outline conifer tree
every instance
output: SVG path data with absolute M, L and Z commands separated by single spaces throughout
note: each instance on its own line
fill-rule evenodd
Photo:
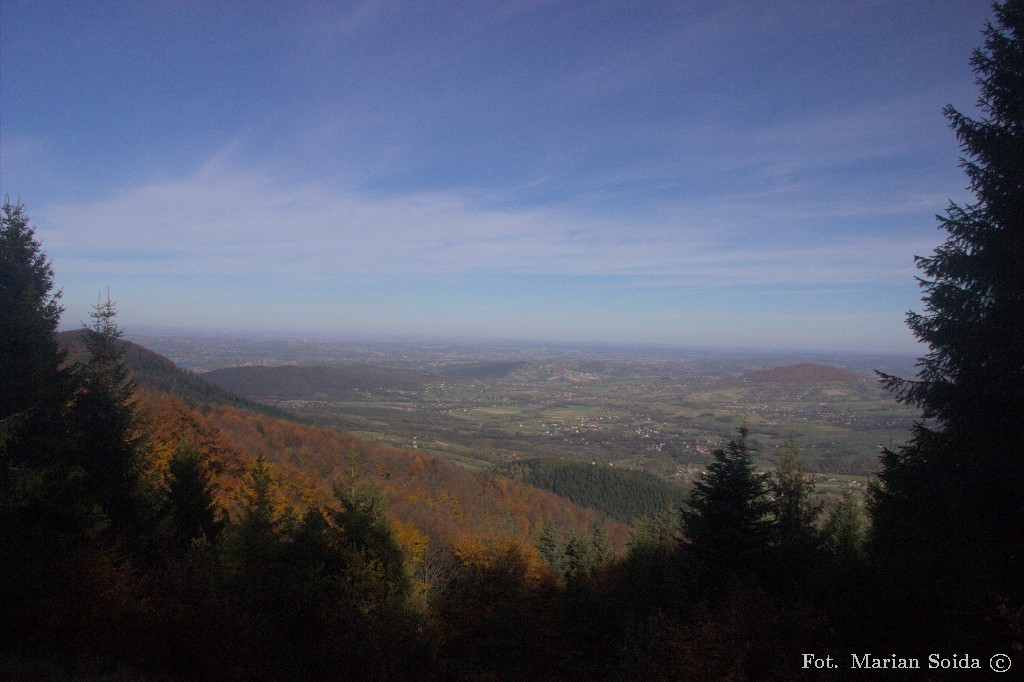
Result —
M 611 550 L 610 545 L 606 531 L 604 519 L 600 518 L 595 518 L 590 527 L 590 552 L 592 563 L 592 572 L 596 572 L 607 563 Z
M 826 551 L 833 560 L 841 564 L 853 564 L 858 560 L 862 552 L 864 537 L 864 523 L 861 512 L 849 489 L 843 489 L 840 498 L 829 511 L 822 528 L 822 534 Z
M 51 293 L 53 286 L 52 268 L 35 237 L 22 204 L 11 204 L 8 198 L 2 206 L 0 217 L 0 341 L 0 420 L 31 407 L 38 386 L 50 377 L 64 357 L 58 350 L 55 333 L 63 309 L 59 304 L 61 292 Z
M 725 448 L 718 448 L 713 452 L 714 460 L 695 482 L 688 507 L 682 511 L 683 528 L 688 548 L 704 560 L 725 570 L 745 570 L 751 568 L 768 549 L 769 531 L 767 516 L 771 508 L 766 498 L 767 486 L 767 475 L 757 473 L 754 468 L 751 450 L 747 442 L 748 429 L 741 426 L 737 431 L 737 436 L 729 441 Z
M 822 506 L 811 499 L 814 484 L 806 479 L 798 457 L 799 447 L 795 438 L 789 438 L 768 484 L 773 498 L 771 503 L 776 547 L 780 558 L 784 565 L 792 566 L 810 559 L 815 549 L 818 534 L 815 525 Z
M 8 198 L 0 211 L 0 451 L 5 472 L 12 473 L 9 467 L 37 467 L 55 462 L 63 445 L 62 436 L 67 426 L 62 423 L 75 388 L 73 372 L 65 366 L 66 354 L 58 345 L 56 331 L 63 309 L 59 303 L 61 291 L 53 292 L 53 270 L 36 239 L 23 205 L 11 203 Z
M 284 519 L 277 509 L 275 498 L 275 485 L 271 477 L 269 466 L 264 457 L 258 457 L 251 465 L 242 494 L 243 504 L 237 523 L 231 526 L 229 535 L 225 543 L 226 563 L 233 572 L 246 578 L 252 573 L 258 574 L 269 569 L 279 556 L 282 539 L 280 535 Z
M 96 527 L 94 515 L 69 502 L 67 491 L 72 467 L 68 466 L 68 409 L 76 389 L 74 373 L 64 366 L 66 355 L 57 343 L 56 330 L 61 315 L 60 292 L 53 293 L 53 271 L 35 236 L 23 206 L 6 200 L 0 210 L 0 541 L 0 610 L 9 626 L 0 631 L 0 647 L 31 633 L 49 613 L 42 608 L 43 599 L 62 586 L 61 564 L 69 553 L 68 540 Z
M 178 445 L 169 463 L 167 483 L 167 496 L 170 506 L 177 541 L 186 546 L 194 540 L 201 539 L 212 545 L 218 540 L 223 524 L 214 496 L 214 489 L 202 452 L 194 440 L 186 436 Z
M 135 384 L 130 377 L 121 340 L 122 333 L 116 323 L 117 308 L 109 298 L 93 307 L 93 326 L 85 328 L 85 344 L 90 357 L 81 369 L 82 387 L 74 406 L 74 437 L 77 463 L 85 473 L 84 494 L 98 504 L 109 520 L 115 534 L 123 534 L 131 529 L 138 531 L 140 495 L 139 484 L 143 439 L 139 428 L 134 397 Z
M 404 556 L 385 514 L 384 501 L 378 489 L 371 482 L 362 482 L 350 493 L 337 486 L 334 492 L 341 509 L 331 510 L 330 519 L 342 533 L 348 549 L 359 556 L 361 561 L 373 565 L 377 573 L 376 581 L 383 592 L 404 597 L 410 593 L 412 586 L 404 564 Z
M 546 517 L 537 537 L 536 546 L 540 559 L 549 566 L 552 570 L 557 571 L 559 567 L 560 559 L 562 553 L 561 540 L 558 529 L 552 519 Z
M 971 601 L 1008 600 L 1020 608 L 1024 602 L 1024 465 L 1024 257 L 1024 1 L 1011 0 L 994 6 L 995 21 L 986 27 L 984 48 L 976 50 L 971 61 L 978 80 L 980 118 L 975 121 L 948 105 L 944 112 L 960 143 L 974 202 L 963 206 L 951 203 L 938 223 L 949 235 L 930 257 L 917 257 L 925 312 L 908 314 L 908 327 L 930 350 L 919 362 L 920 373 L 916 381 L 883 375 L 883 381 L 902 402 L 922 408 L 923 420 L 914 426 L 908 445 L 883 452 L 880 483 L 871 494 L 873 554 L 888 576 L 916 590 L 933 589 L 959 593 Z

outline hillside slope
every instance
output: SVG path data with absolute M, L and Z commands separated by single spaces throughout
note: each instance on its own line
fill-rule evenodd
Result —
M 188 433 L 208 455 L 225 507 L 235 509 L 241 479 L 252 457 L 264 456 L 279 481 L 282 504 L 296 509 L 329 501 L 333 484 L 348 485 L 353 478 L 372 481 L 386 498 L 391 519 L 426 540 L 434 539 L 448 543 L 468 537 L 493 534 L 507 535 L 531 546 L 536 532 L 547 518 L 569 531 L 582 531 L 594 521 L 595 513 L 553 493 L 499 475 L 476 473 L 422 453 L 379 446 L 333 430 L 257 414 L 231 405 L 208 404 L 195 408 L 164 392 L 143 388 L 138 395 L 154 446 L 154 468 L 161 471 L 178 441 Z M 608 524 L 609 534 L 618 548 L 623 547 L 628 533 L 624 525 Z
M 553 493 L 494 473 L 476 473 L 420 452 L 391 448 L 366 442 L 344 433 L 298 422 L 284 412 L 251 402 L 206 381 L 204 377 L 177 368 L 172 361 L 135 343 L 123 342 L 127 361 L 137 385 L 138 407 L 150 442 L 152 478 L 160 480 L 175 447 L 186 434 L 205 452 L 219 490 L 220 502 L 230 512 L 237 509 L 240 484 L 253 458 L 265 457 L 280 484 L 280 504 L 297 509 L 331 500 L 333 484 L 351 484 L 353 477 L 374 482 L 388 502 L 390 517 L 405 536 L 448 543 L 473 536 L 498 534 L 512 537 L 531 546 L 537 529 L 548 519 L 569 531 L 583 531 L 594 521 L 595 513 Z M 61 333 L 60 338 L 74 362 L 85 358 L 82 331 Z M 623 547 L 629 531 L 621 524 L 609 523 L 607 527 L 614 546 Z
M 270 416 L 291 417 L 284 411 L 249 399 L 207 381 L 198 375 L 177 367 L 173 361 L 134 342 L 122 340 L 120 344 L 123 349 L 132 377 L 137 384 L 154 390 L 168 392 L 190 403 L 212 403 L 232 405 Z M 70 361 L 83 362 L 89 357 L 85 347 L 84 330 L 64 331 L 57 335 L 58 341 L 68 352 Z
M 616 520 L 628 524 L 643 516 L 653 518 L 665 511 L 678 508 L 686 502 L 686 494 L 684 489 L 647 472 L 610 467 L 556 458 L 536 458 L 503 465 L 494 470 L 518 481 L 550 491 L 567 498 L 579 505 L 599 510 Z

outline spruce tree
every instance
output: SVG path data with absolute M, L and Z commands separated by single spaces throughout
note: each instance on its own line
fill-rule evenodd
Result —
M 57 343 L 56 330 L 61 315 L 60 292 L 53 293 L 53 270 L 35 235 L 23 206 L 6 200 L 0 210 L 0 547 L 0 610 L 9 626 L 0 631 L 0 649 L 39 630 L 39 623 L 52 613 L 45 609 L 44 600 L 66 586 L 62 570 L 72 541 L 97 526 L 94 514 L 68 501 L 68 483 L 75 473 L 66 461 L 69 447 L 67 412 L 75 391 L 74 373 L 65 366 L 65 353 Z
M 74 406 L 76 461 L 84 473 L 84 493 L 97 504 L 107 516 L 115 536 L 137 533 L 141 499 L 139 486 L 143 439 L 139 426 L 134 397 L 135 386 L 130 376 L 120 331 L 115 320 L 118 310 L 109 298 L 95 306 L 92 313 L 93 325 L 84 329 L 89 358 L 81 369 L 82 387 Z
M 204 540 L 211 545 L 216 544 L 224 524 L 214 497 L 214 487 L 202 452 L 193 438 L 186 436 L 178 445 L 168 465 L 167 493 L 174 529 L 175 540 L 181 545 L 186 547 L 195 540 Z
M 737 437 L 730 440 L 725 448 L 718 448 L 713 453 L 714 460 L 695 482 L 688 507 L 682 511 L 683 531 L 690 550 L 703 560 L 725 570 L 744 571 L 753 567 L 767 552 L 769 537 L 768 516 L 770 505 L 766 497 L 768 477 L 754 470 L 752 453 L 747 441 L 748 431 L 746 427 L 737 429 Z
M 833 561 L 840 564 L 855 565 L 860 559 L 863 547 L 864 525 L 861 512 L 849 489 L 842 489 L 840 498 L 829 511 L 822 527 L 823 544 L 828 557 Z
M 385 513 L 385 500 L 372 482 L 363 481 L 350 492 L 335 486 L 334 493 L 340 508 L 331 511 L 330 520 L 342 533 L 350 551 L 360 556 L 362 561 L 374 567 L 377 585 L 383 592 L 403 597 L 411 593 L 412 586 L 404 565 L 404 556 Z
M 553 570 L 557 572 L 559 565 L 562 552 L 562 544 L 560 535 L 557 527 L 554 522 L 550 518 L 546 518 L 537 536 L 536 545 L 540 559 Z
M 13 475 L 9 467 L 18 470 L 53 463 L 62 449 L 63 418 L 74 391 L 73 373 L 65 366 L 66 355 L 57 342 L 56 331 L 63 309 L 59 303 L 61 291 L 53 292 L 53 269 L 36 239 L 23 205 L 5 201 L 0 212 L 0 447 L 4 469 Z
M 799 447 L 795 438 L 789 438 L 772 475 L 769 486 L 772 496 L 772 509 L 774 540 L 779 559 L 785 568 L 793 568 L 801 564 L 806 565 L 812 559 L 818 540 L 818 533 L 815 525 L 822 507 L 812 499 L 814 484 L 807 480 L 799 459 Z
M 915 381 L 883 375 L 883 381 L 902 402 L 921 408 L 923 419 L 914 426 L 908 445 L 883 453 L 879 485 L 873 489 L 870 501 L 873 523 L 871 550 L 887 576 L 905 589 L 936 591 L 935 604 L 954 594 L 973 604 L 1008 601 L 1017 608 L 1024 606 L 1024 503 L 1024 337 L 1024 1 L 1012 0 L 994 6 L 995 21 L 986 27 L 984 48 L 976 50 L 971 60 L 980 90 L 978 105 L 981 117 L 975 121 L 950 106 L 944 109 L 963 151 L 962 164 L 976 201 L 962 206 L 952 202 L 938 223 L 949 235 L 930 257 L 917 257 L 925 311 L 908 313 L 908 327 L 930 350 L 919 362 L 919 375 Z

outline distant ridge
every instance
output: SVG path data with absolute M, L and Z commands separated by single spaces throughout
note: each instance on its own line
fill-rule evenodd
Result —
M 443 366 L 439 371 L 443 376 L 453 378 L 476 379 L 501 379 L 530 364 L 522 361 L 488 361 L 486 362 L 456 363 Z
M 140 386 L 173 394 L 191 403 L 219 404 L 230 405 L 274 417 L 300 419 L 277 408 L 261 404 L 209 382 L 194 373 L 177 367 L 172 360 L 132 341 L 119 340 L 118 343 L 124 351 L 124 356 L 134 381 Z M 58 343 L 68 352 L 68 361 L 82 363 L 88 361 L 88 352 L 85 345 L 85 330 L 80 329 L 57 333 Z
M 804 363 L 796 365 L 781 367 L 765 370 L 750 372 L 745 375 L 749 379 L 759 382 L 803 383 L 842 382 L 860 381 L 864 378 L 852 372 L 832 366 L 812 363 Z
M 210 371 L 204 374 L 205 379 L 229 391 L 255 399 L 272 398 L 284 396 L 293 397 L 338 396 L 354 390 L 365 391 L 390 390 L 418 390 L 430 379 L 427 375 L 412 371 L 377 368 L 366 366 L 306 366 L 287 365 L 283 366 L 252 366 L 232 367 Z

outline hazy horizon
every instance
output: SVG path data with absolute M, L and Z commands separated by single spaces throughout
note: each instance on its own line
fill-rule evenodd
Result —
M 978 92 L 969 59 L 991 10 L 988 2 L 929 3 L 751 2 L 618 4 L 486 3 L 403 5 L 381 2 L 257 5 L 213 1 L 197 5 L 34 3 L 2 1 L 0 191 L 24 203 L 63 292 L 64 327 L 74 329 L 108 286 L 124 326 L 158 326 L 653 346 L 840 350 L 921 354 L 903 316 L 921 305 L 913 256 L 927 255 L 944 239 L 934 218 L 951 201 L 968 201 L 956 140 L 940 111 L 948 103 L 971 115 Z
M 920 357 L 921 353 L 849 348 L 810 347 L 800 348 L 759 346 L 613 342 L 479 336 L 394 334 L 370 334 L 355 332 L 314 332 L 297 329 L 291 330 L 185 327 L 161 325 L 129 325 L 123 329 L 126 339 L 138 341 L 170 338 L 215 341 L 321 343 L 360 346 L 402 347 L 429 346 L 482 350 L 541 351 L 626 355 L 637 354 L 639 358 L 650 354 L 687 355 L 695 353 L 754 356 L 769 358 L 803 358 L 792 362 L 834 362 L 836 358 L 888 358 L 908 366 Z M 82 328 L 62 324 L 58 331 L 65 332 Z

